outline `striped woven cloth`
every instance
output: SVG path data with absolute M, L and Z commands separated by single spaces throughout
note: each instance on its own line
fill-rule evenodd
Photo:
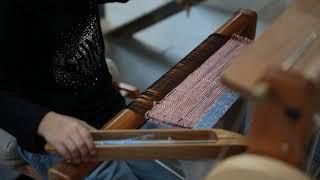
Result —
M 233 36 L 225 45 L 214 54 L 197 69 L 192 73 L 180 84 L 163 98 L 160 102 L 156 102 L 151 110 L 146 113 L 146 118 L 158 123 L 162 123 L 180 127 L 191 128 L 195 126 L 201 118 L 227 90 L 221 83 L 221 77 L 223 72 L 226 68 L 244 48 L 249 44 L 250 40 L 237 36 Z M 224 108 L 220 108 L 224 113 L 229 106 Z
M 215 101 L 214 102 L 207 112 L 204 113 L 204 114 L 195 125 L 194 128 L 209 128 L 213 127 L 218 128 L 223 128 L 223 123 L 225 122 L 219 121 L 223 116 L 231 107 L 235 102 L 238 99 L 239 95 L 231 91 L 227 91 L 222 94 L 220 98 Z

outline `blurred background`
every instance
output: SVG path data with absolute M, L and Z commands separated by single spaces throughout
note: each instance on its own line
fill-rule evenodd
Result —
M 275 18 L 285 9 L 292 0 L 207 0 L 191 8 L 189 15 L 184 11 L 178 13 L 134 34 L 132 39 L 127 38 L 115 39 L 107 39 L 107 56 L 114 60 L 120 71 L 120 80 L 134 85 L 142 91 L 145 89 L 185 56 L 231 17 L 234 12 L 241 8 L 255 10 L 258 14 L 257 38 L 272 21 Z M 108 4 L 104 6 L 105 9 L 103 13 L 105 17 L 102 21 L 104 32 L 106 32 L 147 13 L 173 0 L 131 0 L 126 4 Z

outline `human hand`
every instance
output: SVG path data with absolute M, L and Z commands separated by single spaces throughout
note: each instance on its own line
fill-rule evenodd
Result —
M 89 131 L 95 129 L 83 121 L 72 117 L 59 114 L 52 112 L 48 112 L 45 116 L 41 121 L 38 128 L 38 134 L 43 137 L 44 137 L 47 142 L 56 149 L 59 154 L 63 156 L 66 160 L 71 162 L 77 164 L 88 161 L 89 158 L 96 153 L 94 144 L 93 139 Z

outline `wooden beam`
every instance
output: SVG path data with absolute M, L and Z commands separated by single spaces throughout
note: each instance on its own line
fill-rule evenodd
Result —
M 216 159 L 221 153 L 223 149 L 228 148 L 228 155 L 240 154 L 246 150 L 247 145 L 245 137 L 239 134 L 220 129 L 142 129 L 139 130 L 122 130 L 94 131 L 91 133 L 96 144 L 97 155 L 93 156 L 91 160 L 99 161 L 110 160 L 155 160 L 153 159 L 162 160 L 189 160 L 212 159 Z M 56 150 L 52 147 L 47 147 L 46 150 L 52 153 L 56 153 Z
M 148 13 L 147 13 L 140 17 L 117 28 L 106 33 L 105 35 L 111 37 L 130 37 L 135 33 L 139 31 L 147 28 L 165 19 L 186 9 L 186 5 L 194 6 L 206 0 L 191 0 L 193 1 L 187 0 L 174 0 L 170 2 Z

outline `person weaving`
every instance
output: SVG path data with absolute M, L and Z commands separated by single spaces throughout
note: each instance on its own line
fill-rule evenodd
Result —
M 110 118 L 125 106 L 124 99 L 117 91 L 112 88 L 112 80 L 105 59 L 105 53 L 98 13 L 98 3 L 115 2 L 125 2 L 129 0 L 60 0 L 38 1 L 3 0 L 0 6 L 0 38 L 2 45 L 0 49 L 1 58 L 0 65 L 0 112 L 2 116 L 0 123 L 1 128 L 16 137 L 19 147 L 18 151 L 23 159 L 29 163 L 46 179 L 48 167 L 62 158 L 45 154 L 43 148 L 46 142 L 53 146 L 64 159 L 76 164 L 88 161 L 95 152 L 93 141 L 89 130 L 99 128 Z M 95 173 L 87 178 L 96 179 L 147 179 L 146 177 L 154 179 L 163 179 L 163 175 L 168 179 L 177 179 L 166 172 L 162 172 L 152 161 L 144 162 L 137 161 L 119 162 L 114 161 L 105 163 L 103 167 L 108 169 L 103 175 Z

